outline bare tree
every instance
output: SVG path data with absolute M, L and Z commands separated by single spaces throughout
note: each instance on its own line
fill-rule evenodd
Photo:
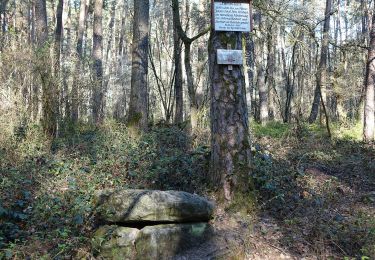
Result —
M 309 118 L 309 122 L 312 123 L 316 121 L 319 111 L 320 101 L 324 102 L 322 92 L 322 87 L 327 86 L 327 63 L 329 47 L 329 40 L 330 20 L 332 5 L 332 0 L 326 0 L 325 16 L 323 32 L 321 48 L 320 60 L 318 69 L 316 77 L 316 85 L 314 94 L 314 98 Z

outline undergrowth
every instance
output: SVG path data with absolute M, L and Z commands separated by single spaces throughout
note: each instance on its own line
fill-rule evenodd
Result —
M 190 147 L 189 137 L 180 129 L 173 127 L 158 127 L 136 138 L 129 135 L 125 125 L 113 122 L 107 122 L 100 128 L 82 124 L 52 142 L 47 142 L 38 126 L 30 126 L 21 136 L 17 131 L 7 143 L 2 144 L 0 161 L 1 165 L 0 200 L 0 258 L 23 258 L 27 256 L 33 259 L 48 258 L 61 258 L 71 255 L 89 254 L 90 249 L 86 248 L 92 225 L 92 196 L 95 190 L 120 187 L 135 188 L 184 190 L 191 192 L 202 192 L 207 166 L 207 146 L 199 146 L 194 149 Z
M 124 124 L 108 121 L 99 128 L 83 123 L 73 127 L 68 124 L 60 129 L 60 137 L 51 142 L 43 134 L 39 126 L 22 124 L 0 136 L 0 259 L 44 259 L 91 258 L 89 243 L 91 231 L 95 228 L 92 204 L 92 196 L 95 190 L 109 188 L 175 189 L 201 194 L 206 192 L 206 175 L 210 156 L 207 130 L 193 138 L 178 128 L 170 126 L 153 127 L 148 133 L 136 137 L 130 133 Z M 283 233 L 278 246 L 294 252 L 301 257 L 315 255 L 319 257 L 375 257 L 375 195 L 373 195 L 375 179 L 375 165 L 374 150 L 359 143 L 356 130 L 351 134 L 341 127 L 333 128 L 334 137 L 330 141 L 323 126 L 317 125 L 271 123 L 265 126 L 253 125 L 253 170 L 252 175 L 256 183 L 258 211 L 253 214 L 267 214 L 278 220 Z

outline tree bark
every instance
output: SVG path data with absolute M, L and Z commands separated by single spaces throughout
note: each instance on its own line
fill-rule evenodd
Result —
M 175 81 L 174 79 L 175 101 L 175 116 L 174 121 L 176 124 L 184 122 L 183 121 L 183 84 L 182 77 L 181 54 L 181 45 L 177 27 L 179 22 L 178 18 L 175 14 L 175 12 L 173 12 L 173 37 L 174 43 L 173 47 L 174 67 Z
M 250 0 L 250 32 L 245 34 L 245 40 L 246 42 L 245 47 L 246 53 L 245 51 L 246 64 L 247 72 L 246 70 L 249 87 L 248 85 L 249 92 L 248 99 L 248 107 L 250 114 L 250 116 L 255 114 L 254 113 L 252 108 L 253 106 L 252 101 L 254 86 L 254 58 L 255 54 L 254 47 L 254 42 L 251 36 L 251 34 L 253 30 L 253 23 L 252 4 L 252 0 Z
M 147 82 L 148 68 L 149 34 L 149 0 L 134 0 L 134 13 L 133 36 L 132 58 L 131 91 L 128 121 L 129 125 L 137 127 L 142 130 L 147 130 L 148 120 L 148 86 Z
M 57 90 L 55 82 L 53 80 L 50 60 L 48 42 L 47 44 L 48 36 L 47 14 L 46 5 L 46 0 L 38 0 L 35 4 L 35 17 L 37 44 L 36 52 L 37 64 L 37 70 L 40 75 L 42 84 L 42 109 L 43 115 L 42 120 L 42 124 L 44 132 L 52 138 L 54 138 L 56 134 L 57 124 L 57 113 L 58 109 L 57 94 Z
M 211 183 L 222 189 L 224 198 L 229 202 L 235 200 L 235 195 L 248 192 L 250 187 L 249 177 L 250 175 L 250 141 L 248 125 L 248 114 L 246 101 L 245 80 L 242 66 L 233 66 L 233 70 L 229 70 L 227 65 L 217 65 L 216 49 L 227 49 L 227 44 L 231 43 L 233 49 L 237 49 L 242 50 L 242 40 L 241 33 L 235 32 L 218 32 L 212 31 L 211 34 L 209 55 L 211 88 L 211 158 L 210 175 Z
M 79 101 L 80 97 L 79 86 L 79 80 L 82 63 L 83 55 L 83 40 L 85 27 L 85 23 L 87 12 L 86 0 L 81 0 L 80 5 L 79 18 L 78 22 L 77 41 L 76 50 L 77 60 L 75 66 L 74 78 L 72 86 L 71 99 L 71 118 L 73 123 L 77 123 L 79 116 Z
M 368 53 L 368 57 L 366 73 L 365 95 L 364 118 L 364 123 L 363 138 L 365 142 L 374 142 L 375 124 L 375 2 L 374 4 L 374 10 L 372 20 L 372 26 L 370 34 L 370 44 Z
M 93 57 L 94 65 L 93 63 L 94 77 L 94 85 L 92 100 L 93 98 L 93 107 L 92 109 L 93 119 L 96 124 L 100 124 L 103 120 L 104 114 L 104 104 L 103 81 L 103 39 L 102 18 L 103 4 L 103 0 L 95 0 L 94 5 L 94 10 L 93 47 Z

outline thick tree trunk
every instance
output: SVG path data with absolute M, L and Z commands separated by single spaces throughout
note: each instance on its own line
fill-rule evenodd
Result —
M 94 75 L 93 94 L 92 98 L 93 102 L 92 115 L 93 113 L 93 119 L 96 124 L 100 124 L 103 120 L 104 114 L 104 104 L 103 81 L 103 39 L 102 18 L 103 4 L 103 0 L 95 0 L 94 5 L 94 10 L 93 47 L 93 59 L 94 63 L 93 65 Z
M 130 125 L 137 127 L 143 130 L 147 130 L 148 118 L 148 86 L 147 82 L 148 68 L 149 32 L 149 0 L 134 0 L 134 17 L 133 32 L 132 67 L 131 90 L 128 121 Z
M 323 100 L 325 95 L 322 95 L 322 88 L 327 85 L 327 63 L 329 47 L 329 40 L 330 20 L 332 4 L 332 0 L 326 0 L 325 18 L 323 32 L 322 40 L 321 53 L 320 61 L 316 77 L 316 87 L 314 93 L 314 98 L 311 111 L 309 118 L 309 123 L 312 123 L 316 121 L 318 115 L 320 103 L 321 95 Z
M 373 142 L 375 137 L 374 138 L 375 128 L 375 9 L 374 11 L 372 21 L 372 27 L 370 35 L 370 44 L 368 53 L 368 57 L 366 74 L 365 95 L 364 118 L 364 123 L 363 138 L 365 142 Z M 374 10 L 375 8 L 375 2 L 374 4 Z
M 249 179 L 250 173 L 250 141 L 248 125 L 248 114 L 246 101 L 245 80 L 242 66 L 233 66 L 233 70 L 229 70 L 227 65 L 217 65 L 216 49 L 227 49 L 227 44 L 231 43 L 233 49 L 242 50 L 242 40 L 241 33 L 229 32 L 217 32 L 211 31 L 209 58 L 210 66 L 211 90 L 211 158 L 210 177 L 212 184 L 222 188 L 225 200 L 232 201 L 235 197 L 236 193 L 243 193 L 249 191 L 250 185 Z

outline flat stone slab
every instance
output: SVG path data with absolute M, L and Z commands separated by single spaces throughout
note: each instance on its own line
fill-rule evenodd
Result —
M 198 222 L 208 221 L 212 216 L 214 208 L 213 204 L 204 198 L 197 195 L 179 191 L 136 190 L 130 189 L 125 189 L 121 190 L 105 190 L 97 192 L 95 197 L 97 214 L 100 219 L 112 223 L 147 223 L 152 222 L 165 223 Z
M 175 256 L 193 248 L 205 242 L 212 234 L 212 227 L 207 223 L 194 223 L 192 224 L 166 224 L 151 226 L 147 226 L 140 230 L 133 228 L 122 227 L 115 225 L 110 225 L 103 226 L 96 231 L 92 240 L 92 246 L 99 259 L 140 259 L 144 260 L 165 259 L 173 259 Z

